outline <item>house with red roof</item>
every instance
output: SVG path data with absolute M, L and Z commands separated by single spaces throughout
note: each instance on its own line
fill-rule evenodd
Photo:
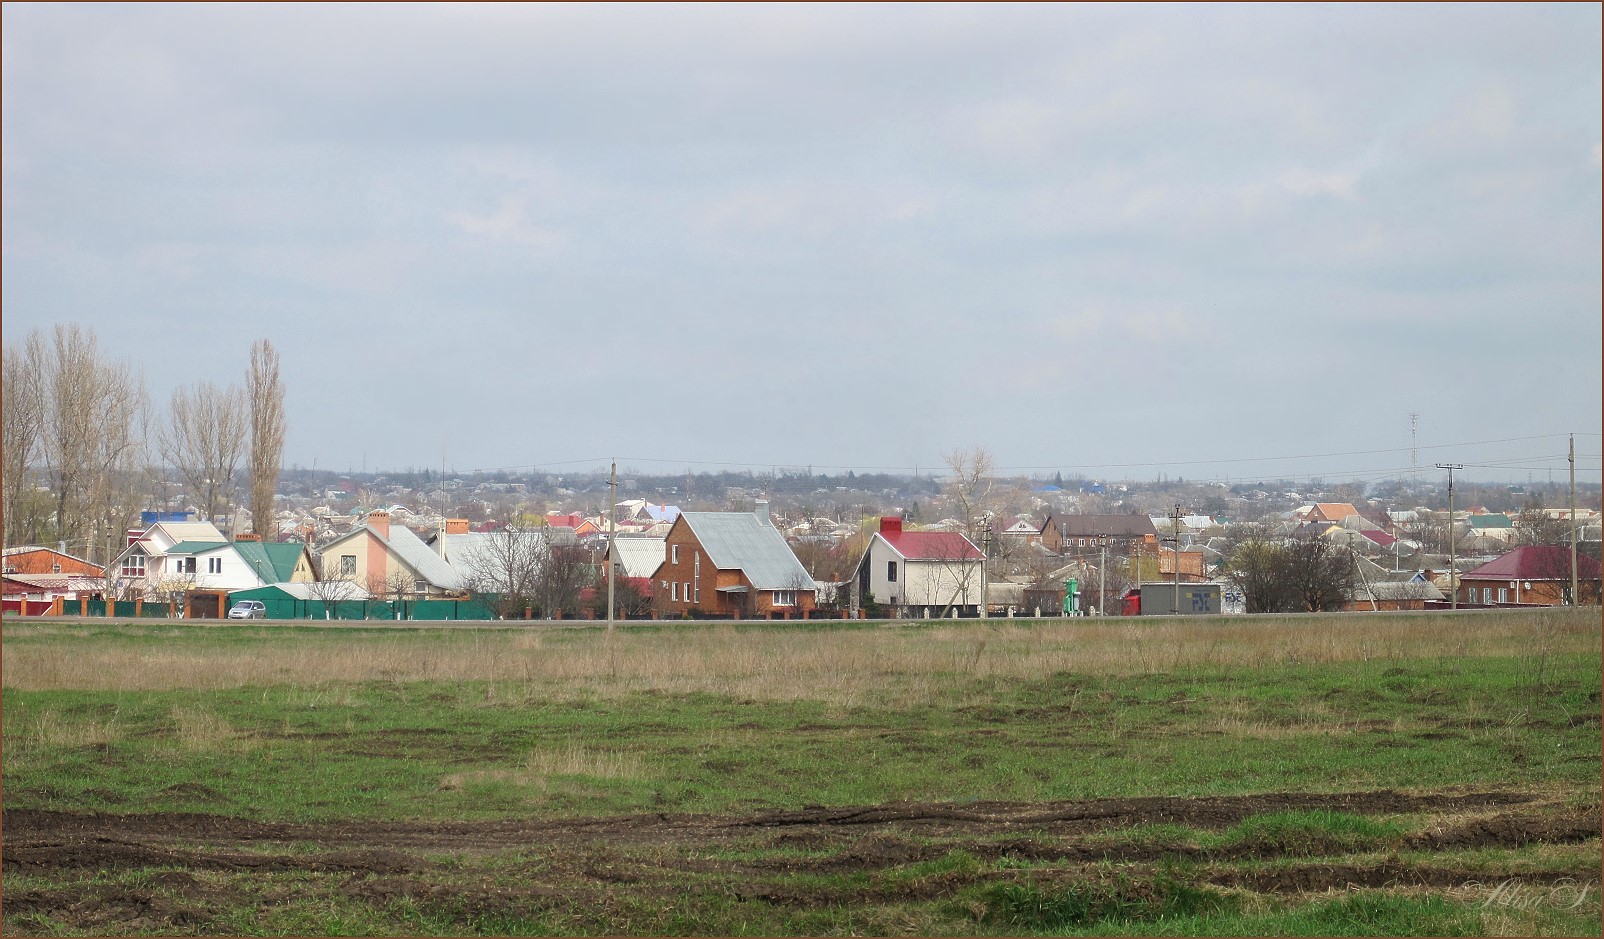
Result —
M 855 574 L 861 600 L 890 605 L 901 616 L 945 617 L 953 614 L 978 616 L 982 604 L 984 555 L 976 545 L 960 532 L 905 531 L 901 517 L 881 517 L 878 531 L 874 533 Z
M 1550 545 L 1530 545 L 1519 547 L 1485 565 L 1461 574 L 1459 578 L 1459 603 L 1465 605 L 1535 604 L 1553 606 L 1566 604 L 1569 597 L 1571 580 L 1571 551 L 1568 546 Z M 1600 595 L 1601 562 L 1579 552 L 1576 557 L 1579 604 L 1598 604 Z

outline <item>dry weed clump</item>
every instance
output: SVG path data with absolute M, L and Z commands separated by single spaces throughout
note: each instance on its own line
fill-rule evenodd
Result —
M 228 751 L 251 749 L 255 744 L 254 740 L 235 729 L 227 720 L 212 712 L 200 709 L 178 707 L 173 709 L 174 739 L 178 746 L 185 750 L 201 752 Z
M 1200 668 L 1381 659 L 1520 655 L 1533 658 L 1534 679 L 1551 678 L 1548 659 L 1559 654 L 1600 652 L 1600 619 L 1590 609 L 1460 614 L 1375 614 L 1233 617 L 1192 620 L 1120 618 L 895 625 L 877 629 L 740 630 L 726 624 L 615 631 L 534 627 L 521 631 L 454 629 L 377 635 L 320 635 L 201 645 L 178 640 L 169 648 L 132 645 L 92 636 L 15 644 L 8 649 L 4 683 L 15 689 L 167 690 L 289 685 L 319 695 L 350 683 L 427 681 L 492 682 L 501 696 L 609 696 L 647 690 L 665 693 L 715 693 L 745 700 L 826 700 L 846 706 L 874 701 L 911 704 L 946 699 L 986 679 L 1031 680 L 1061 673 L 1128 675 Z
M 89 747 L 105 748 L 124 739 L 127 732 L 115 715 L 107 720 L 92 719 L 83 721 L 66 720 L 56 710 L 45 710 L 34 714 L 6 721 L 4 736 L 6 742 L 21 751 L 48 752 L 55 750 Z
M 519 766 L 512 768 L 494 768 L 456 772 L 443 776 L 438 785 L 441 790 L 455 790 L 471 786 L 495 783 L 535 789 L 540 792 L 548 791 L 551 777 L 568 776 L 582 776 L 611 779 L 636 779 L 645 775 L 639 759 L 629 754 L 612 751 L 590 749 L 580 746 L 569 746 L 555 750 L 536 750 L 526 755 Z

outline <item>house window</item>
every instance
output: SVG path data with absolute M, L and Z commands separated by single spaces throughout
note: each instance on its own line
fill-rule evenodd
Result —
M 692 602 L 692 594 L 691 585 L 689 582 L 685 582 L 682 587 L 682 595 L 686 602 Z
M 207 558 L 207 572 L 210 574 L 222 574 L 222 558 L 218 557 Z
M 670 563 L 677 565 L 679 562 L 679 545 L 670 545 Z
M 887 578 L 888 582 L 897 582 L 897 563 L 894 561 L 887 561 Z
M 196 573 L 196 559 L 192 557 L 177 559 L 177 573 L 184 574 L 192 574 Z
M 340 555 L 339 573 L 343 576 L 354 576 L 356 573 L 356 557 L 353 555 Z
M 123 577 L 144 578 L 146 571 L 146 555 L 136 550 L 123 559 L 122 572 Z
M 1492 603 L 1491 598 L 1492 588 L 1488 587 L 1484 587 L 1482 590 L 1482 601 L 1484 605 Z
M 670 596 L 671 600 L 676 601 L 679 599 L 679 586 L 678 582 L 670 582 Z
M 416 580 L 414 583 L 414 591 L 418 594 L 423 594 L 427 592 L 427 582 L 422 580 Z
M 794 590 L 777 590 L 772 592 L 772 605 L 776 607 L 787 607 L 796 605 L 796 598 L 797 592 Z
M 1498 603 L 1504 603 L 1508 602 L 1508 588 L 1498 588 Z
M 700 588 L 698 584 L 694 590 L 694 597 L 693 602 L 700 602 Z
M 60 564 L 52 564 L 52 573 L 61 573 L 61 568 Z

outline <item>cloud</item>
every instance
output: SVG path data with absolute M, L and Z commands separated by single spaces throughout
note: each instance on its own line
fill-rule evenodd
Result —
M 534 224 L 527 219 L 523 200 L 519 197 L 508 197 L 503 201 L 500 209 L 491 215 L 479 215 L 460 211 L 451 213 L 446 217 L 462 231 L 469 234 L 485 236 L 494 241 L 510 242 L 543 251 L 556 251 L 568 243 L 568 236 L 563 231 Z
M 1355 185 L 1359 178 L 1359 173 L 1355 171 L 1336 171 L 1320 172 L 1300 167 L 1282 172 L 1277 179 L 1278 184 L 1287 191 L 1300 196 L 1331 195 L 1346 199 L 1353 198 Z

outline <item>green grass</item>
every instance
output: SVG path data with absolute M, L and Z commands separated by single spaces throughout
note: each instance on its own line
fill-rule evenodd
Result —
M 747 701 L 711 694 L 554 698 L 490 691 L 487 682 L 382 682 L 313 688 L 286 686 L 179 692 L 3 691 L 7 806 L 137 811 L 209 810 L 267 820 L 485 818 L 525 813 L 614 814 L 647 811 L 722 812 L 895 801 L 1042 800 L 1141 795 L 1197 795 L 1287 789 L 1353 789 L 1470 784 L 1599 783 L 1599 725 L 1576 720 L 1600 686 L 1596 659 L 1556 658 L 1550 692 L 1534 696 L 1511 659 L 1436 660 L 1209 670 L 1135 677 L 1062 675 L 1039 681 L 974 680 L 939 702 L 904 708 L 837 707 L 823 701 Z
M 1544 811 L 1569 817 L 1599 810 L 1601 675 L 1597 651 L 1546 651 L 1504 655 L 1398 656 L 1312 662 L 1271 655 L 1249 666 L 1202 661 L 1120 675 L 1071 667 L 1025 677 L 975 667 L 961 654 L 939 675 L 884 674 L 883 686 L 840 701 L 823 685 L 803 697 L 768 697 L 712 682 L 685 692 L 645 683 L 451 676 L 306 682 L 275 671 L 248 685 L 180 690 L 0 689 L 5 807 L 76 811 L 205 813 L 289 822 L 453 821 L 672 813 L 741 814 L 912 801 L 957 803 L 1364 790 L 1504 787 L 1545 794 Z M 1537 885 L 1597 867 L 1598 841 L 1424 852 L 1410 836 L 1457 820 L 1315 810 L 1265 813 L 1217 824 L 1144 824 L 1062 832 L 1025 829 L 970 837 L 937 831 L 876 836 L 842 827 L 812 841 L 788 841 L 770 830 L 709 844 L 612 844 L 558 856 L 537 845 L 429 854 L 408 874 L 166 869 L 6 871 L 6 934 L 595 935 L 965 934 L 1344 935 L 1600 934 L 1598 887 L 1579 904 L 1496 905 L 1485 885 L 1523 876 Z M 131 660 L 302 649 L 313 658 L 353 647 L 418 657 L 471 649 L 493 660 L 518 634 L 475 631 L 31 624 L 21 631 L 6 623 L 6 649 L 115 649 Z M 1217 885 L 1288 868 L 1386 863 L 1451 870 L 1484 885 L 1276 895 Z M 523 654 L 558 658 L 601 642 L 600 633 L 575 629 Z M 252 843 L 243 851 L 312 858 L 329 845 Z M 884 639 L 884 627 L 809 624 L 805 629 Z M 795 625 L 719 632 L 733 644 Z M 913 626 L 897 635 L 916 645 L 938 627 Z M 615 884 L 585 874 L 592 864 L 625 874 Z M 672 627 L 646 627 L 636 635 L 673 637 Z M 1044 846 L 1043 853 L 1007 853 L 1017 843 Z

